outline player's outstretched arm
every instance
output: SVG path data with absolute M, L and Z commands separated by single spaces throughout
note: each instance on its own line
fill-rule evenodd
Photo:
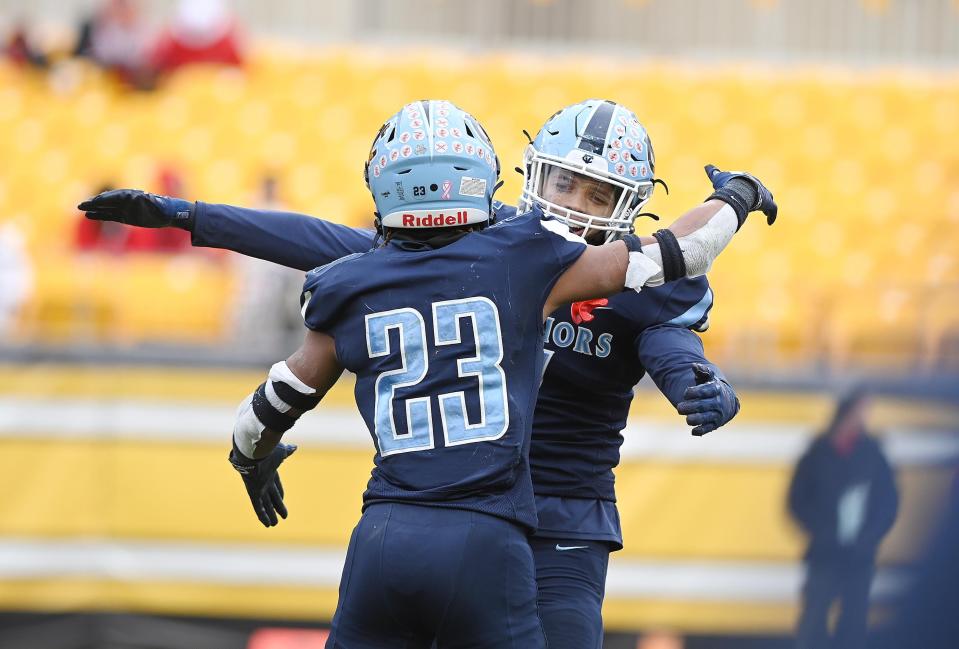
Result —
M 621 240 L 598 246 L 589 246 L 577 260 L 557 281 L 547 302 L 545 314 L 565 303 L 608 296 L 628 287 L 638 291 L 644 286 L 656 286 L 679 279 L 704 275 L 752 211 L 762 211 L 770 224 L 775 220 L 778 209 L 768 189 L 755 177 L 742 172 L 721 172 L 710 164 L 706 170 L 715 190 L 704 203 L 693 208 L 666 228 L 646 237 L 628 235 Z
M 102 193 L 83 202 L 78 206 L 89 219 L 114 221 L 134 226 L 154 228 L 177 227 L 191 232 L 191 241 L 194 246 L 226 249 L 286 266 L 306 271 L 352 253 L 369 251 L 374 237 L 373 230 L 353 228 L 297 213 L 245 208 L 227 205 L 197 202 L 157 195 L 134 189 L 119 189 Z
M 336 358 L 333 338 L 317 331 L 308 331 L 302 346 L 284 362 L 277 363 L 272 367 L 266 381 L 239 405 L 233 435 L 233 448 L 229 457 L 231 463 L 241 475 L 255 512 L 262 524 L 268 527 L 276 525 L 279 517 L 286 518 L 288 513 L 283 501 L 284 493 L 278 473 L 279 465 L 296 450 L 296 445 L 280 444 L 281 437 L 305 411 L 314 408 L 343 371 Z

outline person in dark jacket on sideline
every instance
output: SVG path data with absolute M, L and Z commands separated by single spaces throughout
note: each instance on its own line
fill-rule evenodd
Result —
M 865 643 L 870 590 L 879 544 L 895 522 L 898 505 L 898 495 L 893 472 L 877 440 L 865 432 L 864 411 L 869 399 L 863 392 L 854 392 L 841 399 L 828 430 L 813 441 L 798 463 L 789 489 L 788 504 L 790 513 L 810 538 L 805 556 L 807 571 L 797 635 L 799 649 L 860 649 Z M 841 608 L 834 633 L 830 634 L 828 627 L 829 611 L 837 599 Z

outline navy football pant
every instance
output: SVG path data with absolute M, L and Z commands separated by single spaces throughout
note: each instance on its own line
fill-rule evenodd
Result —
M 610 548 L 607 542 L 555 539 L 531 537 L 529 541 L 534 554 L 538 592 L 538 609 L 548 640 L 549 649 L 601 649 L 603 641 L 602 609 Z
M 524 530 L 506 520 L 467 510 L 387 503 L 368 506 L 354 531 L 349 545 L 327 649 L 429 649 L 435 637 L 437 649 L 545 649 L 545 639 L 536 608 L 536 584 L 532 553 Z

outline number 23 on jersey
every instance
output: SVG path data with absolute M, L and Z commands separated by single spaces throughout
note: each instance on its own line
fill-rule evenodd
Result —
M 445 447 L 494 440 L 502 437 L 508 427 L 507 391 L 505 374 L 502 368 L 503 348 L 498 310 L 492 301 L 483 296 L 432 303 L 433 347 L 461 344 L 463 327 L 472 327 L 475 354 L 455 359 L 459 378 L 476 377 L 478 382 L 480 413 L 479 421 L 470 422 L 467 415 L 466 394 L 461 390 L 434 395 L 438 402 Z M 370 359 L 398 353 L 401 361 L 400 367 L 382 372 L 375 380 L 375 429 L 381 456 L 435 448 L 434 429 L 431 404 L 432 395 L 404 399 L 407 432 L 399 433 L 394 418 L 394 402 L 400 389 L 416 386 L 428 375 L 430 354 L 424 317 L 416 310 L 409 307 L 366 315 L 365 321 L 367 349 Z M 398 331 L 399 350 L 391 349 L 389 332 L 392 328 Z

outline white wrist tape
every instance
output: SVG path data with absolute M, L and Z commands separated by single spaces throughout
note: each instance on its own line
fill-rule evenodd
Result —
M 682 250 L 687 272 L 686 276 L 691 278 L 706 274 L 710 269 L 712 264 L 736 233 L 738 226 L 735 210 L 727 204 L 715 213 L 705 225 L 693 232 L 678 239 Z
M 295 376 L 285 361 L 273 365 L 265 382 L 238 406 L 233 434 L 237 448 L 246 456 L 252 458 L 256 445 L 267 428 L 282 433 L 292 426 L 301 413 L 314 407 L 319 398 L 315 389 L 306 385 Z
M 252 394 L 239 404 L 236 413 L 236 420 L 234 425 L 233 436 L 234 442 L 241 453 L 248 458 L 253 459 L 256 445 L 260 440 L 261 436 L 266 427 L 257 419 L 253 411 L 252 404 Z
M 706 274 L 710 269 L 714 261 L 736 233 L 738 222 L 735 211 L 729 205 L 725 205 L 714 214 L 706 224 L 690 234 L 676 238 L 681 248 L 686 269 L 686 277 L 692 278 Z M 630 252 L 625 287 L 639 292 L 643 286 L 655 287 L 664 284 L 663 261 L 659 244 L 642 245 L 642 252 Z
M 661 258 L 655 258 L 649 255 L 649 248 L 655 248 L 657 257 L 659 253 L 658 244 L 654 246 L 643 246 L 642 252 L 630 252 L 628 265 L 626 274 L 625 287 L 638 292 L 645 286 L 658 286 L 664 284 L 664 276 Z

